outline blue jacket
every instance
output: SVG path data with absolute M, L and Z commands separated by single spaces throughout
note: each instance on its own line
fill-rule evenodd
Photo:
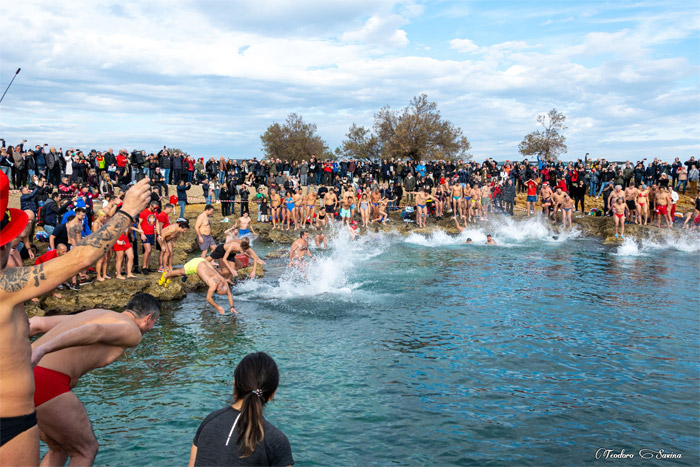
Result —
M 38 189 L 34 189 L 31 193 L 20 195 L 20 208 L 23 210 L 32 210 L 36 215 L 38 207 L 34 198 L 38 191 Z

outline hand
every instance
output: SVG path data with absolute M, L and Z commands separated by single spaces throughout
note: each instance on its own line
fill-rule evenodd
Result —
M 127 191 L 122 205 L 122 209 L 133 217 L 136 218 L 140 212 L 146 208 L 150 199 L 149 177 L 146 177 L 135 184 Z
M 218 306 L 217 305 L 217 310 L 220 314 L 224 315 L 225 313 L 224 309 L 222 308 L 224 307 Z
M 200 236 L 197 237 L 199 243 L 201 243 L 199 244 L 203 243 L 203 238 Z

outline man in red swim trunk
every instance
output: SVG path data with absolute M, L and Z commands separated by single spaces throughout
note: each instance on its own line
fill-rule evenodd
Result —
M 138 346 L 144 333 L 151 330 L 159 317 L 160 305 L 154 297 L 143 292 L 133 296 L 122 314 L 99 308 L 68 316 L 36 317 L 30 319 L 30 335 L 44 334 L 32 344 L 32 365 L 40 364 L 34 368 L 35 389 L 34 400 L 41 437 L 50 448 L 42 462 L 48 465 L 64 465 L 69 457 L 77 465 L 93 465 L 99 447 L 84 406 L 71 390 L 82 376 L 93 369 L 103 367 L 113 362 L 128 348 Z
M 659 190 L 656 195 L 655 201 L 656 205 L 657 221 L 657 227 L 661 228 L 661 221 L 662 215 L 666 220 L 666 227 L 672 227 L 672 220 L 668 208 L 668 206 L 672 200 L 668 191 L 665 187 L 659 187 Z

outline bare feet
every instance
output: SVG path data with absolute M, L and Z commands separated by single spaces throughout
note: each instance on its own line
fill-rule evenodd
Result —
M 133 274 L 129 274 L 125 277 L 130 278 L 134 278 L 137 276 Z
M 119 275 L 118 274 L 116 278 L 120 280 L 124 280 L 126 279 L 125 276 Z
M 40 300 L 39 299 L 35 297 L 36 298 L 32 298 L 31 301 L 35 303 L 39 303 Z
M 97 280 L 95 281 L 101 282 L 105 281 L 105 278 L 99 277 L 95 279 Z
M 59 293 L 55 291 L 54 291 L 50 294 L 54 297 L 58 299 L 61 299 L 62 297 L 63 296 Z

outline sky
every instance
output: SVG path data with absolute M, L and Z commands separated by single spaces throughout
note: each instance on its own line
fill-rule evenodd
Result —
M 462 129 L 472 145 L 470 152 L 475 160 L 520 158 L 516 147 L 526 134 L 538 129 L 537 116 L 554 108 L 566 115 L 568 152 L 561 159 L 574 160 L 585 154 L 615 160 L 685 157 L 700 154 L 700 1 L 603 1 L 306 0 L 166 0 L 132 1 L 72 0 L 68 2 L 25 0 L 0 4 L 0 87 L 4 91 L 19 66 L 21 70 L 0 106 L 0 137 L 13 144 L 24 138 L 32 144 L 88 149 L 137 148 L 153 152 L 164 146 L 180 148 L 196 156 L 262 157 L 260 138 L 268 126 L 294 112 L 315 125 L 331 150 L 341 145 L 351 124 L 372 127 L 375 113 L 384 105 L 399 110 L 423 92 L 436 104 L 443 117 Z

